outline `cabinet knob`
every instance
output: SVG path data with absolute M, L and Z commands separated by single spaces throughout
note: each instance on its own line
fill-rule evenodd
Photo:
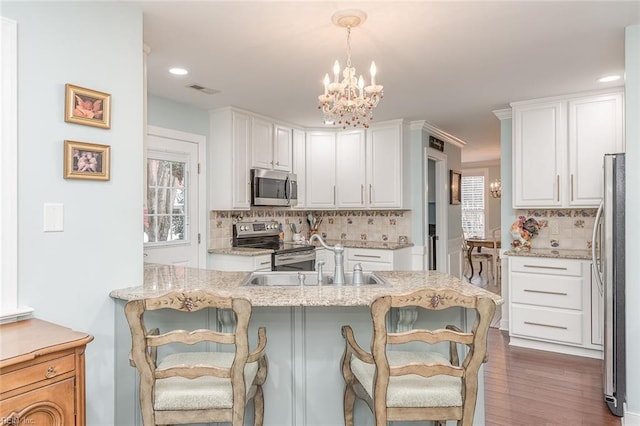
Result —
M 279 167 L 280 164 L 278 160 L 276 163 L 276 165 L 278 165 Z
M 55 371 L 55 367 L 52 366 L 48 368 L 45 375 L 46 378 L 51 378 L 55 377 L 58 373 Z

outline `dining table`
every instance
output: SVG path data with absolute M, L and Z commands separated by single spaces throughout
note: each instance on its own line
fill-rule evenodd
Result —
M 467 256 L 470 266 L 470 280 L 474 274 L 474 269 L 472 259 L 472 252 L 475 247 L 479 253 L 482 248 L 501 249 L 501 242 L 500 240 L 477 238 L 470 238 L 465 240 L 467 248 Z M 482 271 L 482 263 L 480 266 L 480 274 Z M 497 261 L 497 259 L 494 260 Z

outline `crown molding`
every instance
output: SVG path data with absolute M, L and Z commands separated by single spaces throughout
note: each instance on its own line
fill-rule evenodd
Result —
M 511 119 L 512 117 L 512 109 L 510 108 L 506 108 L 508 109 L 504 109 L 496 110 L 492 111 L 496 117 L 500 120 Z

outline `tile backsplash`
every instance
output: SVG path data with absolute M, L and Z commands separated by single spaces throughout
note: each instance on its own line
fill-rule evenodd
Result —
M 550 248 L 573 249 L 582 249 L 587 250 L 591 249 L 592 237 L 592 232 L 595 221 L 595 216 L 598 209 L 562 209 L 546 210 L 541 209 L 537 210 L 516 210 L 516 217 L 524 216 L 526 218 L 533 217 L 542 225 L 537 235 L 531 239 L 531 248 Z M 510 228 L 511 224 L 503 224 L 506 226 Z
M 239 220 L 253 221 L 262 220 L 276 220 L 282 223 L 286 241 L 292 241 L 292 232 L 289 224 L 294 223 L 306 239 L 309 235 L 309 226 L 306 219 L 309 213 L 323 219 L 318 231 L 324 239 L 359 241 L 363 240 L 381 242 L 410 242 L 411 230 L 411 211 L 401 210 L 310 210 L 306 211 L 267 209 L 255 209 L 248 211 L 210 211 L 210 224 L 209 249 L 225 248 L 231 246 L 232 232 L 232 224 Z

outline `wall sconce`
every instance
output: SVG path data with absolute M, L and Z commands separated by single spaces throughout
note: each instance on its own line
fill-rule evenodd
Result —
M 490 183 L 490 188 L 491 196 L 494 198 L 500 198 L 501 196 L 501 180 L 497 178 L 494 182 Z

